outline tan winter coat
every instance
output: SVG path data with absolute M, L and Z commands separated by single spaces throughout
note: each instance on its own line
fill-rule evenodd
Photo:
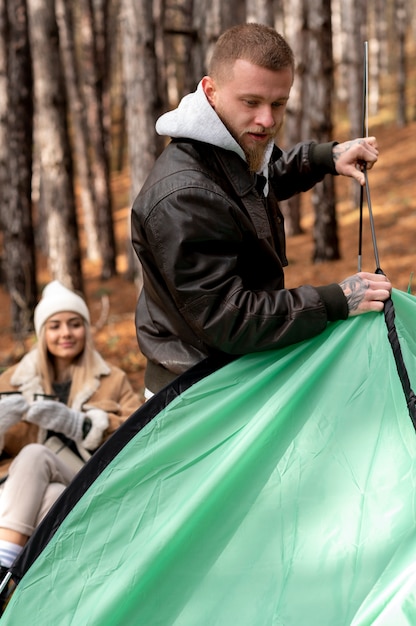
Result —
M 125 373 L 120 369 L 106 362 L 96 351 L 94 378 L 85 381 L 84 385 L 74 398 L 71 408 L 79 411 L 83 411 L 94 408 L 107 412 L 109 421 L 109 427 L 104 433 L 102 444 L 140 405 L 140 400 L 132 388 Z M 44 393 L 36 366 L 38 350 L 34 349 L 23 357 L 18 364 L 7 369 L 0 377 L 0 393 L 8 391 L 20 391 L 29 403 L 33 402 L 35 393 Z M 4 438 L 4 445 L 0 459 L 0 475 L 5 474 L 11 461 L 25 445 L 36 442 L 42 443 L 46 440 L 47 431 L 34 424 L 22 421 L 7 429 Z M 87 459 L 90 455 L 87 450 L 78 444 L 80 455 Z

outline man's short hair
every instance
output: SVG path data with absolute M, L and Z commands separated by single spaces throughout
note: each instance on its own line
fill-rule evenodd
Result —
M 274 71 L 278 71 L 290 67 L 294 72 L 294 56 L 292 50 L 284 38 L 273 28 L 265 25 L 254 23 L 244 23 L 230 28 L 223 33 L 216 42 L 208 67 L 208 74 L 217 81 L 229 76 L 230 71 L 236 60 L 243 59 L 255 65 Z

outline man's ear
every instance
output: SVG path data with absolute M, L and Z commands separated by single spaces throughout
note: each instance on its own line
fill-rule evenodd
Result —
M 208 101 L 213 108 L 215 108 L 215 94 L 216 92 L 215 83 L 210 76 L 204 76 L 201 82 L 202 88 L 206 96 Z

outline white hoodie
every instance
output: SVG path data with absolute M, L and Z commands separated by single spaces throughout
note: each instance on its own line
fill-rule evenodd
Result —
M 177 108 L 162 115 L 156 122 L 156 130 L 158 134 L 176 138 L 183 138 L 192 139 L 210 144 L 236 153 L 246 162 L 246 158 L 242 148 L 233 137 L 210 104 L 207 99 L 200 81 L 196 91 L 183 97 Z M 265 152 L 263 163 L 258 173 L 268 178 L 268 165 L 273 148 L 273 142 L 270 143 Z M 264 192 L 267 196 L 268 187 L 267 183 Z

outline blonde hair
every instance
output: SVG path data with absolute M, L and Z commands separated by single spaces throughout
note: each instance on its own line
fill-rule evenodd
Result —
M 76 357 L 70 367 L 71 381 L 71 386 L 68 401 L 68 406 L 71 406 L 74 398 L 87 381 L 93 379 L 94 375 L 95 351 L 90 326 L 83 318 L 81 318 L 85 329 L 85 343 L 83 351 Z M 38 357 L 38 369 L 41 380 L 42 386 L 46 394 L 53 394 L 53 383 L 55 379 L 55 374 L 53 358 L 47 348 L 45 324 L 43 325 L 39 333 L 37 345 Z
M 290 68 L 294 71 L 294 56 L 291 48 L 284 38 L 273 28 L 265 25 L 253 23 L 244 23 L 228 29 L 220 36 L 215 45 L 208 69 L 208 73 L 215 80 L 220 81 L 228 78 L 236 59 L 243 59 L 255 65 L 274 71 Z

